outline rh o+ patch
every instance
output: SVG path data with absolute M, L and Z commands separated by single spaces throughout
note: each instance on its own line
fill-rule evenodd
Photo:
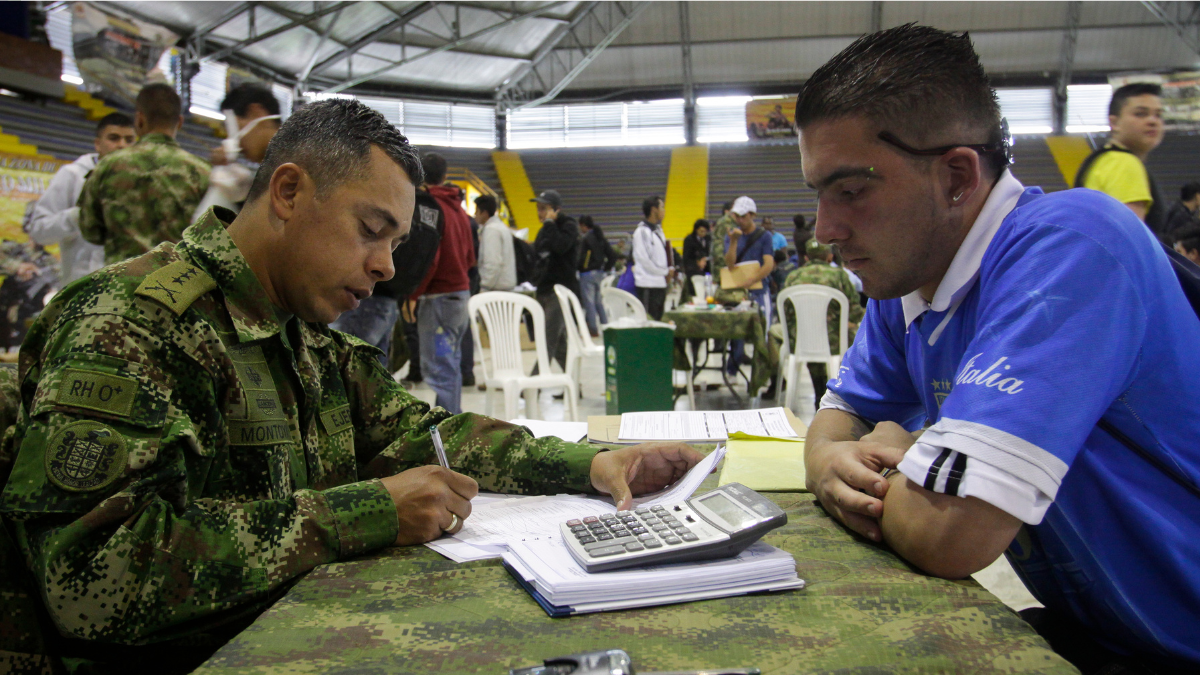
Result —
M 109 426 L 94 421 L 80 421 L 68 425 L 60 430 L 51 438 L 45 457 L 46 473 L 52 483 L 62 489 L 73 492 L 87 492 L 103 489 L 111 484 L 124 473 L 127 463 L 126 441 L 121 435 Z

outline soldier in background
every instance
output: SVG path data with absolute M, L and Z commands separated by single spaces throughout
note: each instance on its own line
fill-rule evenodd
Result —
M 64 285 L 104 266 L 104 248 L 84 240 L 80 234 L 78 201 L 88 174 L 101 159 L 116 151 L 134 144 L 136 137 L 132 120 L 125 113 L 115 112 L 107 115 L 97 124 L 94 142 L 95 153 L 87 153 L 60 169 L 51 180 L 45 192 L 35 204 L 26 230 L 31 239 L 41 245 L 59 244 L 62 264 L 61 281 Z
M 187 672 L 250 622 L 298 577 L 318 565 L 392 546 L 418 544 L 460 529 L 479 488 L 512 493 L 598 492 L 612 495 L 620 508 L 630 508 L 633 494 L 661 489 L 677 480 L 703 456 L 681 443 L 646 444 L 609 451 L 550 438 L 534 439 L 525 428 L 472 413 L 453 415 L 410 396 L 380 365 L 376 348 L 325 326 L 393 276 L 392 251 L 407 234 L 423 169 L 413 148 L 383 116 L 355 100 L 328 100 L 294 113 L 274 138 L 240 214 L 214 208 L 184 233 L 183 240 L 93 274 L 57 295 L 37 321 L 20 354 L 21 409 L 8 446 L 18 453 L 0 499 L 0 512 L 13 534 L 54 625 L 46 632 L 54 654 L 96 662 L 90 672 Z M 454 470 L 437 466 L 430 429 L 437 426 Z M 10 632 L 0 631 L 1 654 Z
M 79 200 L 79 227 L 84 240 L 104 246 L 106 264 L 111 264 L 146 252 L 163 242 L 179 242 L 184 229 L 190 224 L 193 212 L 208 188 L 210 167 L 207 163 L 182 149 L 174 138 L 183 123 L 180 98 L 168 84 L 152 84 L 143 88 L 137 98 L 134 125 L 140 140 L 125 151 L 102 159 L 88 177 Z
M 864 309 L 859 300 L 859 294 L 845 269 L 832 266 L 833 252 L 830 246 L 822 244 L 813 237 L 806 242 L 804 252 L 808 262 L 803 266 L 789 273 L 784 283 L 784 288 L 800 285 L 821 285 L 836 289 L 846 295 L 848 302 L 848 325 L 847 342 L 853 343 L 855 332 L 864 315 Z M 841 310 L 837 302 L 830 302 L 826 316 L 830 352 L 835 355 L 843 354 L 850 344 L 840 345 L 839 327 Z M 817 403 L 824 396 L 828 374 L 825 363 L 809 362 L 807 366 L 813 382 Z M 787 318 L 790 338 L 795 341 L 795 319 L 788 306 Z M 771 327 L 772 338 L 782 342 L 781 327 Z

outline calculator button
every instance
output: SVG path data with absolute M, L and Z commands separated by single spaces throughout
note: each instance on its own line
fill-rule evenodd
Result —
M 633 535 L 641 535 L 647 532 L 646 528 L 640 527 L 634 527 L 630 530 Z
M 673 536 L 665 536 L 664 539 L 665 543 L 669 545 L 675 545 L 681 543 L 681 539 Z
M 649 508 L 644 507 L 634 510 L 634 513 L 638 515 L 643 517 L 651 511 Z
M 638 534 L 637 538 L 642 541 L 654 540 L 655 536 L 650 533 L 643 533 L 645 534 Z
M 594 558 L 611 556 L 613 555 L 624 554 L 627 550 L 622 546 L 608 546 L 610 547 L 601 548 L 590 551 L 589 555 Z
M 649 525 L 653 525 L 661 521 L 658 518 L 652 516 L 643 518 L 643 522 Z
M 683 536 L 688 534 L 692 534 L 691 530 L 690 530 L 685 527 L 678 528 L 674 528 L 673 533 L 677 536 Z
M 676 534 L 678 534 L 689 531 L 686 527 L 681 524 L 674 523 L 669 526 Z
M 656 505 L 656 506 L 651 507 L 651 510 L 655 512 L 665 512 L 666 508 L 660 505 Z
M 648 549 L 653 549 L 657 548 L 662 547 L 662 543 L 655 539 L 643 541 L 644 547 Z
M 595 536 L 598 541 L 605 541 L 613 539 L 613 535 L 605 533 L 600 533 L 595 535 Z
M 621 510 L 615 513 L 619 517 L 629 515 L 632 513 L 630 510 Z
M 655 532 L 660 533 L 664 533 L 669 531 L 669 528 L 665 525 L 660 524 L 652 527 L 651 529 Z
M 679 538 L 685 541 L 695 541 L 700 538 L 690 532 L 685 532 L 679 535 Z
M 588 531 L 588 528 L 582 525 L 570 526 L 570 530 L 575 533 Z
M 635 552 L 644 550 L 645 548 L 641 543 L 635 542 L 631 542 L 626 544 L 625 545 L 625 549 L 630 552 Z
M 674 523 L 679 521 L 671 515 L 667 515 L 661 517 L 662 522 L 669 523 Z
M 578 538 L 579 542 L 584 545 L 594 543 L 598 540 L 591 536 L 583 536 Z
M 599 519 L 595 516 L 591 516 L 583 518 L 581 522 L 590 524 L 597 523 Z
M 582 524 L 581 520 L 577 519 L 573 519 L 566 522 L 567 526 L 572 528 L 583 525 Z

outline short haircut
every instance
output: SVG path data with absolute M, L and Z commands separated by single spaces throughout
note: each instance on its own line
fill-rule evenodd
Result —
M 444 182 L 447 174 L 447 161 L 441 154 L 430 152 L 421 156 L 421 163 L 424 173 L 426 183 L 432 185 L 439 185 Z
M 496 198 L 493 196 L 485 194 L 475 197 L 474 202 L 476 209 L 485 211 L 494 216 L 498 211 L 498 206 Z
M 1162 89 L 1159 84 L 1142 82 L 1127 84 L 1115 90 L 1110 101 L 1108 113 L 1111 116 L 1119 116 L 1128 98 L 1146 95 L 1162 96 Z
M 582 215 L 578 220 L 578 224 L 581 226 L 585 226 L 590 228 L 595 226 L 593 217 L 590 215 Z
M 172 127 L 176 124 L 182 113 L 182 106 L 181 99 L 172 86 L 164 83 L 157 83 L 144 86 L 136 97 L 136 109 L 143 117 L 151 128 Z
M 96 137 L 99 138 L 105 128 L 109 126 L 124 127 L 134 127 L 133 120 L 128 114 L 121 112 L 113 112 L 103 117 L 98 123 L 96 127 Z
M 281 108 L 279 102 L 270 90 L 262 85 L 251 83 L 244 83 L 229 91 L 220 105 L 220 110 L 232 109 L 236 116 L 243 117 L 247 115 L 250 105 L 258 104 L 265 110 L 268 115 L 280 115 Z
M 649 217 L 652 210 L 662 201 L 662 197 L 658 195 L 651 195 L 643 200 L 642 205 L 642 210 L 645 217 Z
M 793 216 L 793 222 L 795 227 L 802 229 L 807 228 L 807 220 L 805 214 L 797 214 Z
M 1189 201 L 1194 198 L 1198 194 L 1200 194 L 1200 182 L 1190 182 L 1185 184 L 1181 187 L 1180 196 L 1181 201 Z
M 814 237 L 813 231 L 809 229 L 801 227 L 795 227 L 793 235 L 793 242 L 797 251 L 801 252 L 805 251 L 807 242 Z
M 1003 140 L 999 103 L 967 33 L 957 34 L 911 23 L 861 37 L 814 72 L 798 94 L 795 116 L 796 124 L 801 130 L 816 123 L 861 115 L 900 136 L 907 143 L 916 147 L 948 143 L 997 144 Z M 995 171 L 1004 160 L 995 153 L 984 153 L 980 158 Z
M 698 230 L 702 227 L 706 229 L 710 229 L 710 224 L 708 220 L 702 218 L 695 221 L 693 227 L 693 234 L 696 234 Z
M 1185 250 L 1192 251 L 1200 251 L 1200 226 L 1192 226 L 1183 227 L 1174 235 L 1175 241 L 1181 245 Z
M 727 201 L 722 204 L 722 208 L 723 212 L 726 212 L 731 210 L 733 205 L 733 201 Z
M 403 169 L 414 185 L 419 184 L 423 177 L 421 164 L 416 153 L 405 136 L 379 113 L 354 99 L 332 99 L 311 104 L 292 114 L 270 141 L 264 158 L 256 174 L 247 198 L 251 202 L 267 190 L 273 173 L 284 163 L 296 163 L 314 180 L 318 198 L 323 198 L 335 187 L 350 179 L 364 176 L 368 169 L 372 147 L 378 147 Z

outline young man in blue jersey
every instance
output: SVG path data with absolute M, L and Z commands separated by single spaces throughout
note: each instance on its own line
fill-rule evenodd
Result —
M 808 432 L 807 483 L 830 513 L 871 540 L 884 541 L 913 564 L 936 576 L 961 579 L 1006 554 L 1065 640 L 1043 631 L 1067 658 L 1091 673 L 1114 665 L 1157 672 L 1200 667 L 1200 445 L 1200 325 L 1154 235 L 1121 203 L 1095 191 L 1071 190 L 1050 195 L 1023 186 L 1008 170 L 1008 148 L 996 98 L 967 36 L 909 24 L 861 38 L 812 75 L 798 97 L 796 115 L 805 180 L 818 191 L 817 240 L 840 247 L 847 268 L 860 276 L 870 302 L 862 325 Z

